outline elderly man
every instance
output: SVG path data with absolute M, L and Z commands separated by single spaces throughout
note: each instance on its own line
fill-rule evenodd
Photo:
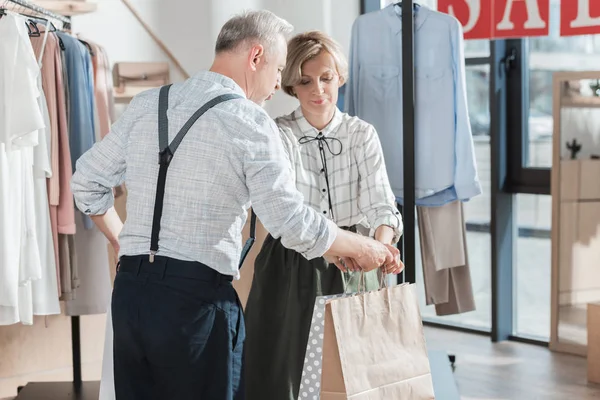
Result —
M 115 388 L 117 399 L 243 399 L 242 353 L 245 334 L 242 311 L 231 282 L 239 273 L 241 233 L 250 205 L 271 234 L 282 239 L 283 244 L 310 259 L 324 255 L 339 264 L 339 258 L 351 258 L 366 271 L 383 266 L 388 270 L 398 267 L 397 250 L 372 240 L 338 229 L 334 223 L 303 204 L 302 196 L 295 188 L 277 128 L 261 106 L 279 87 L 286 56 L 286 36 L 292 32 L 291 25 L 266 10 L 236 16 L 224 25 L 217 39 L 215 60 L 210 70 L 201 72 L 185 82 L 145 92 L 137 96 L 106 137 L 78 160 L 72 186 L 78 208 L 91 217 L 121 256 L 112 299 Z M 112 188 L 126 182 L 128 192 L 126 224 L 122 226 L 113 206 Z

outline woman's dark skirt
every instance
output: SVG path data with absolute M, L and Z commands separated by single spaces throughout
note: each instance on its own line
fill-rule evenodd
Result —
M 268 235 L 255 262 L 254 278 L 245 311 L 246 331 L 245 352 L 246 400 L 297 400 L 314 305 L 317 296 L 344 293 L 344 282 L 348 282 L 346 292 L 357 292 L 359 277 L 353 277 L 348 273 L 342 273 L 335 265 L 329 264 L 322 258 L 308 260 L 295 251 L 285 248 L 279 240 Z M 379 287 L 376 270 L 365 274 L 366 290 L 373 290 Z

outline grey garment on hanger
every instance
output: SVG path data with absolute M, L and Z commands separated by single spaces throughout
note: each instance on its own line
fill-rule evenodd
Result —
M 436 304 L 436 314 L 440 316 L 463 313 L 475 310 L 475 304 L 469 266 L 464 213 L 462 202 L 457 201 L 440 207 L 417 207 L 419 233 L 426 300 L 427 305 Z
M 74 248 L 76 255 L 79 285 L 75 299 L 65 302 L 65 314 L 70 316 L 105 314 L 110 303 L 111 289 L 107 241 L 101 231 L 96 228 L 90 229 L 85 229 L 83 220 L 79 216 L 75 220 L 77 233 L 74 237 Z

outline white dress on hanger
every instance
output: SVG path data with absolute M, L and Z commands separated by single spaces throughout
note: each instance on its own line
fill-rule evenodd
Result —
M 56 263 L 50 218 L 47 185 L 47 178 L 52 177 L 52 172 L 50 160 L 50 120 L 46 100 L 43 91 L 40 97 L 40 105 L 47 128 L 39 131 L 39 144 L 34 149 L 34 161 L 33 165 L 34 183 L 35 208 L 37 239 L 42 268 L 41 273 L 41 279 L 32 281 L 31 285 L 32 295 L 32 310 L 34 315 L 56 315 L 61 313 L 59 300 L 56 267 Z M 41 91 L 41 76 L 38 84 Z
M 3 168 L 0 174 L 0 197 L 4 206 L 0 209 L 0 258 L 0 325 L 14 324 L 20 321 L 27 324 L 33 323 L 31 291 L 26 288 L 33 280 L 40 279 L 42 269 L 36 235 L 36 225 L 33 170 L 34 147 L 38 144 L 38 130 L 44 129 L 44 120 L 38 104 L 40 93 L 36 82 L 40 72 L 29 39 L 27 29 L 23 18 L 7 11 L 7 15 L 0 19 L 0 58 L 0 94 L 5 101 L 0 113 L 2 124 L 0 131 L 0 164 Z

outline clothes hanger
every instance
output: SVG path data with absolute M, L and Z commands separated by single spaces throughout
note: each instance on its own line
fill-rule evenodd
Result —
M 37 16 L 33 16 L 25 14 L 22 15 L 29 17 L 31 22 L 38 23 L 39 23 L 47 27 L 50 26 L 50 32 L 56 32 L 57 30 L 56 26 L 48 19 L 41 17 Z
M 413 0 L 413 10 L 416 11 L 421 7 L 421 5 L 419 1 L 415 0 Z M 402 7 L 403 0 L 398 0 L 400 1 L 396 1 L 394 4 L 395 7 Z

